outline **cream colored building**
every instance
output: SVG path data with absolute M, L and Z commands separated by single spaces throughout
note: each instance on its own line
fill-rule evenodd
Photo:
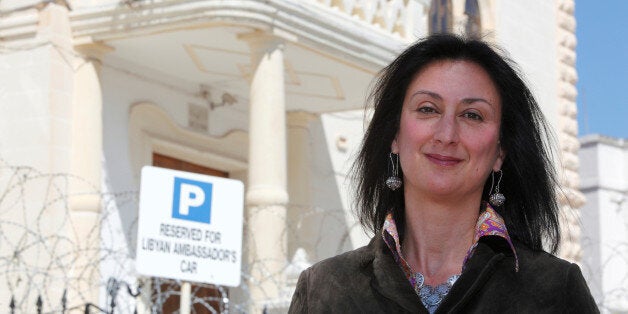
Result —
M 602 313 L 628 313 L 628 140 L 597 135 L 588 135 L 580 138 L 581 146 L 579 154 L 581 165 L 580 173 L 581 179 L 581 189 L 587 200 L 582 209 L 582 229 L 581 244 L 583 251 L 582 268 L 593 295 L 601 306 Z
M 37 295 L 43 295 L 43 309 L 57 310 L 65 288 L 69 307 L 91 302 L 104 308 L 108 306 L 107 281 L 110 277 L 135 285 L 144 282 L 144 292 L 136 300 L 120 291 L 118 305 L 143 311 L 160 310 L 158 281 L 138 277 L 133 268 L 140 168 L 145 165 L 176 163 L 242 180 L 246 185 L 245 253 L 241 287 L 218 290 L 217 303 L 233 312 L 285 311 L 299 271 L 313 262 L 364 245 L 368 241 L 352 214 L 347 172 L 365 127 L 364 109 L 368 88 L 378 71 L 409 43 L 442 27 L 457 33 L 479 32 L 508 51 L 524 73 L 557 135 L 562 179 L 569 200 L 577 209 L 584 199 L 578 190 L 578 147 L 576 119 L 575 22 L 573 0 L 498 1 L 494 0 L 224 0 L 1 0 L 0 9 L 0 190 L 4 190 L 0 205 L 0 312 L 4 311 L 13 295 L 17 308 L 32 312 Z M 564 206 L 568 224 L 562 255 L 573 260 L 580 260 L 578 213 Z

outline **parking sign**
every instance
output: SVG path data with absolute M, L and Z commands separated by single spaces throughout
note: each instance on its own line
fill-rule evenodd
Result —
M 243 208 L 243 185 L 240 181 L 155 167 L 147 166 L 142 169 L 139 212 L 136 264 L 137 272 L 142 275 L 160 277 L 230 286 L 236 286 L 240 284 Z
M 198 181 L 177 177 L 175 177 L 173 191 L 174 194 L 172 208 L 172 217 L 180 219 L 200 222 L 209 224 L 211 219 L 211 207 L 212 183 Z

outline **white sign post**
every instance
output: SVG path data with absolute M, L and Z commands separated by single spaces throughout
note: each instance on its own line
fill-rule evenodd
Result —
M 148 166 L 142 168 L 136 259 L 136 270 L 140 275 L 170 278 L 190 282 L 198 282 L 229 286 L 238 286 L 240 282 L 242 246 L 243 202 L 243 185 L 241 181 Z

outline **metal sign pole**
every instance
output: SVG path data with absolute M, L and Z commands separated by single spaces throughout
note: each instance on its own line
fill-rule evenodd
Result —
M 182 314 L 190 314 L 191 312 L 191 286 L 190 282 L 186 281 L 182 281 L 181 283 L 180 302 L 180 309 L 179 313 Z

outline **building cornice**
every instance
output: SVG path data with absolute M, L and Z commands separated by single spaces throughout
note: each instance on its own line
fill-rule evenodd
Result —
M 140 2 L 133 6 L 112 5 L 76 10 L 71 13 L 71 24 L 75 41 L 79 43 L 94 41 L 105 41 L 123 37 L 138 36 L 176 29 L 186 29 L 195 27 L 229 25 L 245 26 L 284 35 L 289 40 L 310 46 L 342 58 L 347 58 L 369 67 L 381 67 L 387 64 L 406 44 L 401 37 L 386 33 L 385 31 L 327 7 L 313 3 L 301 1 L 278 0 L 264 1 L 259 0 L 209 1 L 189 0 L 175 1 L 161 0 L 163 1 Z
M 33 38 L 37 35 L 39 22 L 39 9 L 33 6 L 16 9 L 9 11 L 4 11 L 0 12 L 0 43 L 17 42 L 23 39 Z
M 339 58 L 350 60 L 368 68 L 381 68 L 387 64 L 408 44 L 408 40 L 332 8 L 313 2 L 285 0 L 242 0 L 220 1 L 184 0 L 160 0 L 147 2 L 137 2 L 133 6 L 117 3 L 78 8 L 70 12 L 70 21 L 75 45 L 145 35 L 174 30 L 223 25 L 244 26 L 285 35 L 287 39 L 309 46 Z M 0 42 L 6 46 L 36 37 L 40 20 L 39 12 L 41 8 L 33 6 L 10 12 L 0 12 Z
M 628 139 L 620 138 L 616 138 L 599 134 L 590 134 L 580 138 L 580 144 L 582 148 L 593 146 L 598 144 L 602 144 L 619 148 L 624 149 L 628 149 Z

